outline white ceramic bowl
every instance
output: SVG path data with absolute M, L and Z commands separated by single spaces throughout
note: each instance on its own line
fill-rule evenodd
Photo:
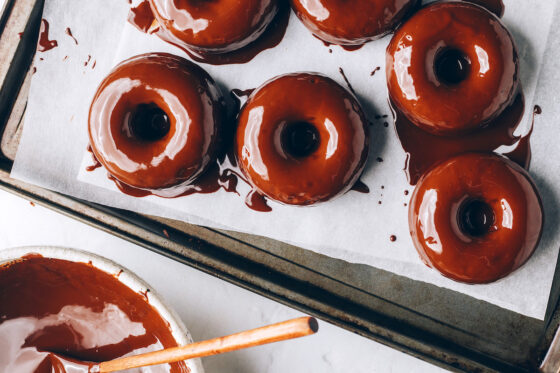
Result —
M 164 321 L 168 322 L 173 336 L 179 345 L 185 345 L 193 342 L 191 335 L 176 313 L 166 305 L 155 291 L 145 282 L 129 270 L 122 266 L 108 259 L 83 251 L 74 249 L 58 247 L 45 247 L 31 246 L 0 250 L 0 264 L 16 260 L 28 254 L 36 253 L 41 255 L 46 258 L 61 259 L 74 262 L 88 263 L 89 262 L 98 269 L 110 274 L 119 274 L 117 279 L 135 292 L 140 293 L 150 289 L 147 295 L 148 301 L 158 312 Z M 200 359 L 192 359 L 185 362 L 192 373 L 205 373 Z

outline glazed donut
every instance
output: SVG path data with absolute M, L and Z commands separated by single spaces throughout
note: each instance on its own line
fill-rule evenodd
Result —
M 429 266 L 436 269 L 445 276 L 457 281 L 468 283 L 489 283 L 506 276 L 526 262 L 535 250 L 541 235 L 543 224 L 543 213 L 541 201 L 537 190 L 526 171 L 512 161 L 494 154 L 468 153 L 444 161 L 423 176 L 414 191 L 409 208 L 409 226 L 414 244 L 423 261 Z
M 328 43 L 351 46 L 360 45 L 383 36 L 395 29 L 405 16 L 414 8 L 419 0 L 354 0 L 350 3 L 345 0 L 291 0 L 292 7 L 295 13 L 307 28 L 317 37 Z
M 215 157 L 217 142 L 224 110 L 223 98 L 211 77 L 200 67 L 180 57 L 159 53 L 135 56 L 121 63 L 103 80 L 94 97 L 89 111 L 89 137 L 93 154 L 114 178 L 131 187 L 144 190 L 163 197 L 174 197 L 180 195 L 207 167 Z
M 253 92 L 240 112 L 235 140 L 235 153 L 242 172 L 257 191 L 278 202 L 293 205 L 309 205 L 331 199 L 345 192 L 356 183 L 364 167 L 368 153 L 369 136 L 367 122 L 357 99 L 348 91 L 331 79 L 322 75 L 307 73 L 297 73 L 275 77 Z
M 172 37 L 173 42 L 192 51 L 207 53 L 225 53 L 237 50 L 245 46 L 259 38 L 274 18 L 279 9 L 278 0 L 235 0 L 199 1 L 149 0 L 154 16 L 166 33 Z
M 429 5 L 418 12 L 396 31 L 388 47 L 386 57 L 388 90 L 391 102 L 415 124 L 427 131 L 437 135 L 457 135 L 477 129 L 496 117 L 511 103 L 517 91 L 518 81 L 518 56 L 512 36 L 496 16 L 478 5 L 460 2 L 442 2 Z

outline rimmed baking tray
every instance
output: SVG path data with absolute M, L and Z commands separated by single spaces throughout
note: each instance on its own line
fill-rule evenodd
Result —
M 446 368 L 459 371 L 498 371 L 505 372 L 558 371 L 560 355 L 555 336 L 560 320 L 557 303 L 560 288 L 558 280 L 560 271 L 558 265 L 545 321 L 535 320 L 456 292 L 413 280 L 365 265 L 352 264 L 266 238 L 190 225 L 183 222 L 143 215 L 107 207 L 76 199 L 14 180 L 9 177 L 25 116 L 26 99 L 32 74 L 31 64 L 38 34 L 43 0 L 7 0 L 0 18 L 0 126 L 1 142 L 0 165 L 0 188 L 6 190 L 195 268 L 364 336 Z M 25 29 L 22 37 L 17 34 Z

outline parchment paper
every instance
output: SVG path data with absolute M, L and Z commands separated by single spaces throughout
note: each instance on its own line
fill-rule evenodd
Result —
M 168 52 L 187 57 L 182 51 L 163 42 L 154 36 L 142 34 L 125 21 L 128 11 L 127 2 L 100 0 L 81 1 L 69 0 L 46 0 L 44 16 L 51 24 L 51 38 L 58 40 L 60 47 L 39 55 L 36 61 L 37 72 L 33 79 L 22 139 L 12 173 L 12 177 L 70 195 L 111 206 L 187 221 L 196 224 L 246 232 L 270 237 L 351 262 L 368 264 L 419 280 L 449 288 L 541 320 L 544 316 L 560 244 L 557 208 L 560 197 L 560 173 L 550 171 L 559 169 L 554 139 L 558 138 L 560 131 L 554 124 L 554 100 L 558 98 L 555 87 L 542 83 L 559 76 L 554 68 L 542 78 L 538 93 L 543 112 L 538 118 L 532 139 L 533 161 L 531 172 L 541 191 L 547 209 L 545 235 L 535 255 L 523 268 L 498 283 L 482 286 L 462 285 L 446 279 L 421 264 L 408 233 L 407 212 L 405 190 L 412 191 L 403 171 L 405 156 L 392 126 L 388 107 L 384 69 L 385 52 L 390 36 L 368 44 L 358 51 L 348 52 L 334 46 L 329 49 L 311 35 L 293 14 L 285 37 L 280 45 L 259 55 L 248 64 L 218 66 L 202 65 L 216 80 L 228 96 L 228 90 L 254 88 L 276 75 L 297 71 L 318 71 L 345 85 L 338 69 L 342 66 L 371 120 L 377 115 L 389 115 L 374 121 L 370 159 L 362 178 L 372 191 L 368 194 L 351 192 L 334 201 L 310 208 L 297 208 L 271 203 L 272 213 L 259 213 L 247 208 L 242 197 L 222 191 L 208 195 L 196 195 L 172 200 L 155 197 L 135 198 L 120 194 L 102 169 L 87 173 L 84 168 L 93 162 L 87 151 L 87 114 L 90 102 L 99 83 L 115 64 L 133 55 L 146 52 Z M 521 78 L 526 99 L 526 114 L 519 133 L 527 132 L 544 53 L 547 48 L 545 63 L 553 63 L 560 51 L 553 42 L 545 49 L 557 1 L 528 2 L 524 0 L 507 0 L 504 21 L 515 37 L 521 58 Z M 79 44 L 64 34 L 65 27 L 70 27 Z M 247 195 L 248 187 L 240 185 L 241 196 Z M 397 237 L 396 243 L 389 240 L 392 234 Z M 382 70 L 370 74 L 378 65 Z

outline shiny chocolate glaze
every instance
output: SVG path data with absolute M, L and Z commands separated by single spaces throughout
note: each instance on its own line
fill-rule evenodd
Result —
M 366 161 L 368 153 L 369 133 L 367 121 L 357 100 L 352 94 L 332 80 L 322 75 L 307 73 L 296 73 L 279 76 L 269 81 L 253 92 L 239 114 L 234 150 L 241 169 L 248 180 L 263 195 L 282 203 L 296 205 L 308 205 L 331 199 L 347 191 L 357 182 Z
M 526 171 L 512 161 L 494 154 L 468 153 L 442 162 L 422 177 L 413 194 L 409 209 L 409 225 L 414 244 L 421 258 L 427 265 L 436 269 L 445 276 L 457 281 L 468 283 L 489 283 L 506 276 L 527 261 L 537 247 L 543 228 L 543 213 L 541 201 L 537 190 Z
M 303 23 L 315 36 L 328 43 L 346 46 L 356 46 L 381 37 L 394 30 L 408 13 L 413 10 L 419 1 L 415 0 L 354 0 L 350 2 L 343 0 L 291 0 L 291 4 L 295 13 Z
M 387 50 L 386 71 L 390 98 L 397 108 L 411 121 L 423 129 L 438 135 L 459 135 L 478 129 L 497 117 L 510 105 L 517 91 L 518 79 L 518 57 L 512 36 L 497 17 L 480 6 L 465 2 L 440 2 L 430 4 L 419 11 L 397 30 Z
M 256 40 L 263 33 L 274 18 L 279 8 L 279 0 L 235 0 L 201 1 L 149 0 L 155 17 L 161 26 L 178 42 L 182 43 L 191 50 L 216 53 L 224 53 L 239 49 Z
M 131 187 L 163 197 L 173 197 L 183 194 L 206 171 L 216 158 L 218 137 L 224 116 L 224 101 L 212 78 L 200 67 L 182 58 L 168 54 L 157 53 L 136 56 L 118 65 L 102 82 L 91 104 L 89 118 L 89 136 L 93 154 L 116 180 Z
M 519 92 L 513 102 L 496 118 L 487 126 L 476 131 L 457 137 L 444 137 L 432 134 L 420 128 L 413 123 L 392 103 L 395 127 L 397 135 L 404 150 L 407 154 L 405 169 L 409 183 L 414 186 L 423 174 L 436 164 L 454 156 L 468 152 L 493 152 L 502 146 L 511 146 L 517 144 L 521 141 L 520 136 L 513 135 L 524 114 L 524 96 Z M 526 152 L 521 155 L 521 147 L 516 158 L 523 167 L 530 157 L 529 147 L 525 147 Z
M 90 264 L 45 258 L 35 254 L 0 266 L 0 347 L 0 369 L 12 373 L 88 372 L 91 364 L 84 363 L 106 361 L 129 354 L 134 354 L 177 346 L 168 325 L 151 305 L 147 303 L 141 295 L 134 292 L 111 275 L 95 268 Z M 142 372 L 189 372 L 183 362 L 143 368 Z

